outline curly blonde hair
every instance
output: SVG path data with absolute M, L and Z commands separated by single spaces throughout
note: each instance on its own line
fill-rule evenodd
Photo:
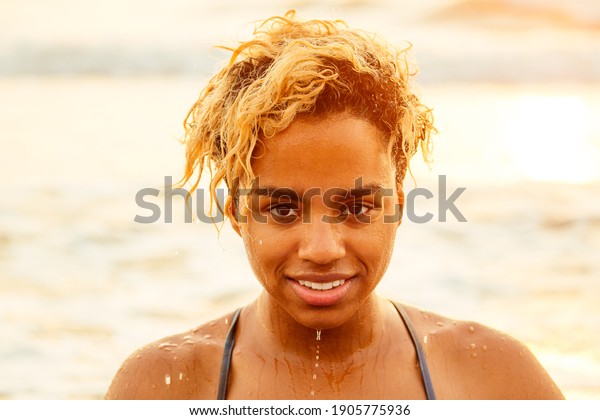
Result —
M 198 172 L 191 191 L 197 189 L 203 170 L 210 171 L 210 184 L 211 208 L 213 203 L 227 215 L 231 217 L 231 199 L 235 200 L 240 188 L 248 188 L 254 178 L 252 167 L 253 152 L 258 143 L 286 129 L 297 117 L 304 116 L 322 118 L 344 112 L 371 122 L 389 137 L 388 149 L 395 165 L 398 185 L 402 183 L 412 157 L 420 147 L 426 163 L 431 161 L 430 135 L 433 129 L 432 111 L 422 104 L 409 85 L 409 78 L 414 75 L 406 57 L 407 50 L 396 50 L 363 31 L 351 29 L 342 21 L 313 20 L 300 21 L 292 10 L 281 16 L 271 17 L 255 28 L 253 40 L 241 43 L 237 48 L 224 48 L 232 52 L 229 63 L 210 80 L 184 120 L 186 152 L 185 172 L 181 184 L 187 183 Z M 224 210 L 217 200 L 216 189 L 223 179 L 230 190 Z

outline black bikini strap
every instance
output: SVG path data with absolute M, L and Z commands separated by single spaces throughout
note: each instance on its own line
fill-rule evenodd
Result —
M 230 327 L 226 337 L 220 373 L 220 380 L 218 390 L 217 400 L 225 400 L 226 396 L 230 368 L 233 348 L 234 346 L 236 325 L 242 308 L 238 308 L 235 312 L 232 318 Z
M 422 347 L 420 342 L 407 313 L 403 307 L 395 302 L 392 302 L 409 332 L 417 353 L 418 360 L 421 373 L 427 397 L 428 400 L 435 400 L 436 398 L 427 363 L 423 347 Z
M 408 315 L 402 306 L 394 302 L 392 302 L 408 330 L 416 350 L 422 377 L 427 397 L 430 401 L 436 399 L 433 385 L 431 379 L 424 351 L 418 339 L 415 331 Z M 235 312 L 232 318 L 230 328 L 226 337 L 220 374 L 220 379 L 217 400 L 224 400 L 226 396 L 231 361 L 235 338 L 236 325 L 242 308 L 238 308 Z

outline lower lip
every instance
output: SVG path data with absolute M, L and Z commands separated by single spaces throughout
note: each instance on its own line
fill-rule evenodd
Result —
M 350 288 L 354 277 L 349 279 L 348 279 L 341 285 L 328 290 L 314 290 L 301 285 L 297 281 L 289 279 L 289 281 L 293 290 L 299 298 L 309 305 L 314 306 L 329 306 L 334 305 L 341 301 L 345 296 Z

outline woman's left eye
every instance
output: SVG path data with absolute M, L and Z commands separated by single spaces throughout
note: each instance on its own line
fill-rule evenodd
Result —
M 341 213 L 355 216 L 364 215 L 372 208 L 361 202 L 353 202 L 351 203 L 347 203 Z

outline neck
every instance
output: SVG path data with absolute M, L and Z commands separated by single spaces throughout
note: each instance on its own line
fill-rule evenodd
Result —
M 304 326 L 291 317 L 286 311 L 265 292 L 250 306 L 249 319 L 257 345 L 263 347 L 271 353 L 278 352 L 286 352 L 286 354 L 295 354 L 301 358 L 308 357 L 312 358 L 317 347 L 328 352 L 328 358 L 342 361 L 381 342 L 387 324 L 386 319 L 389 314 L 389 306 L 386 301 L 372 294 L 356 311 L 348 320 L 341 325 L 330 329 L 318 330 Z

